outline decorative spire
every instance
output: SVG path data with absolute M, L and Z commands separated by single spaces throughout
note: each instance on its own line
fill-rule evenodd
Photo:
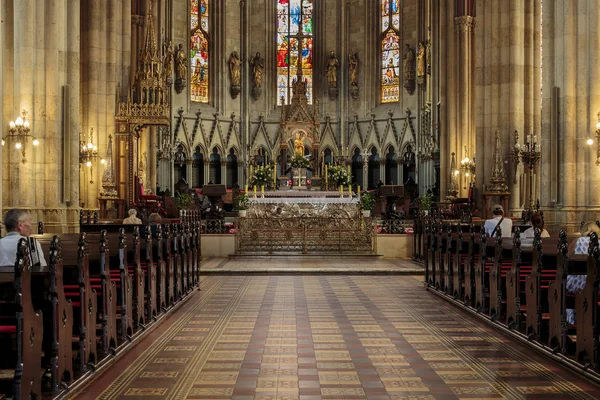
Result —
M 127 102 L 119 103 L 116 117 L 117 121 L 126 121 L 137 124 L 154 125 L 170 124 L 170 92 L 167 86 L 167 80 L 170 74 L 162 71 L 168 68 L 170 73 L 172 58 L 170 53 L 163 61 L 158 53 L 157 36 L 154 27 L 153 6 L 155 0 L 150 0 L 148 12 L 146 16 L 146 25 L 144 43 L 138 58 L 135 80 L 129 88 Z
M 104 190 L 101 194 L 101 197 L 108 198 L 116 198 L 117 194 L 115 180 L 113 164 L 112 149 L 112 135 L 109 135 L 109 139 L 107 151 L 106 156 L 106 161 L 104 165 L 104 169 L 102 177 L 102 186 Z
M 508 193 L 508 188 L 506 184 L 506 179 L 504 167 L 504 160 L 503 160 L 500 148 L 500 135 L 498 130 L 496 130 L 495 137 L 495 141 L 493 157 L 493 165 L 492 176 L 490 180 L 490 184 L 488 186 L 487 191 L 497 193 Z

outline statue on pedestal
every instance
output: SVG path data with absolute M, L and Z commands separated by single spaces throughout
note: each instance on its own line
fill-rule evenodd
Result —
M 415 86 L 415 58 L 414 51 L 411 49 L 409 44 L 405 44 L 404 57 L 403 63 L 404 85 L 405 88 L 410 95 L 414 94 Z
M 183 45 L 179 43 L 178 49 L 176 53 L 176 74 L 175 89 L 177 93 L 181 93 L 186 86 L 187 76 L 187 57 L 186 53 L 183 49 Z
M 348 64 L 350 85 L 350 94 L 353 99 L 356 100 L 358 99 L 359 90 L 358 87 L 358 71 L 359 63 L 358 58 L 358 54 L 359 53 L 355 52 L 349 55 L 349 60 Z
M 257 101 L 262 92 L 262 82 L 264 66 L 264 59 L 261 57 L 259 52 L 257 52 L 255 57 L 249 61 L 252 66 L 252 72 L 253 82 L 252 97 Z
M 336 98 L 338 93 L 337 76 L 337 70 L 339 66 L 339 62 L 335 55 L 334 51 L 330 51 L 330 57 L 327 63 L 326 70 L 327 80 L 329 91 L 329 96 L 332 100 Z
M 238 51 L 233 51 L 230 56 L 229 61 L 229 65 L 231 84 L 230 91 L 232 99 L 236 98 L 240 92 L 241 75 L 240 71 L 241 67 L 241 61 L 237 52 Z
M 296 138 L 294 141 L 294 150 L 296 155 L 304 156 L 304 143 L 299 132 L 296 133 Z

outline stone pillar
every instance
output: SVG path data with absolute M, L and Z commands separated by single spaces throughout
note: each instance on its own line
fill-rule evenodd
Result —
M 475 79 L 474 70 L 474 19 L 473 10 L 468 6 L 471 1 L 459 0 L 455 0 L 464 7 L 460 7 L 457 3 L 455 18 L 454 16 L 456 45 L 455 49 L 456 53 L 456 95 L 454 99 L 456 103 L 456 145 L 452 150 L 456 152 L 458 160 L 462 159 L 462 155 L 466 146 L 471 159 L 475 148 L 475 141 L 474 132 L 475 122 L 474 107 L 475 103 L 474 96 Z M 460 184 L 458 197 L 464 197 L 465 192 Z
M 148 160 L 147 171 L 149 179 L 150 185 L 149 189 L 151 189 L 153 194 L 156 194 L 157 177 L 156 162 L 157 164 L 156 153 L 157 145 L 156 141 L 157 135 L 157 127 L 150 127 L 149 145 L 148 154 Z

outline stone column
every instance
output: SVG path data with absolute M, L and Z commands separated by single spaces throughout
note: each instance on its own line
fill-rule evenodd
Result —
M 470 159 L 475 148 L 474 125 L 475 127 L 474 104 L 474 96 L 475 78 L 473 65 L 474 57 L 473 51 L 474 37 L 473 33 L 474 27 L 474 16 L 469 6 L 462 8 L 457 7 L 455 17 L 454 16 L 456 45 L 455 49 L 456 53 L 456 87 L 457 89 L 455 98 L 456 106 L 456 125 L 457 129 L 456 134 L 456 146 L 453 150 L 457 155 L 457 159 L 461 160 L 465 145 L 469 153 Z M 459 184 L 459 197 L 464 197 L 464 191 Z M 461 0 L 455 0 L 462 4 L 471 2 Z

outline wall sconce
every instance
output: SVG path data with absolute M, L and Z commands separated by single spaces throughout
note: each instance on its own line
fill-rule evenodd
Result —
M 87 142 L 81 138 L 80 139 L 79 161 L 81 165 L 85 165 L 86 167 L 90 168 L 90 174 L 91 178 L 90 180 L 90 184 L 93 184 L 93 168 L 92 170 L 93 163 L 99 156 L 97 146 L 93 144 L 93 129 L 91 127 L 89 137 Z M 104 164 L 105 160 L 101 158 L 99 163 Z
M 596 149 L 597 154 L 596 165 L 600 165 L 600 111 L 597 115 L 598 121 L 596 124 L 596 129 L 595 134 L 596 132 L 597 151 Z M 586 140 L 587 145 L 592 146 L 594 143 L 594 139 L 590 137 Z
M 33 138 L 32 142 L 33 146 L 37 146 L 40 144 L 38 139 L 34 138 L 30 133 L 30 125 L 27 119 L 27 113 L 24 109 L 22 112 L 22 118 L 20 115 L 15 121 L 11 121 L 9 125 L 9 133 L 2 139 L 1 143 L 3 147 L 9 139 L 14 142 L 15 149 L 20 150 L 22 155 L 22 162 L 24 165 L 27 161 L 26 156 L 26 150 L 25 146 L 29 138 Z

